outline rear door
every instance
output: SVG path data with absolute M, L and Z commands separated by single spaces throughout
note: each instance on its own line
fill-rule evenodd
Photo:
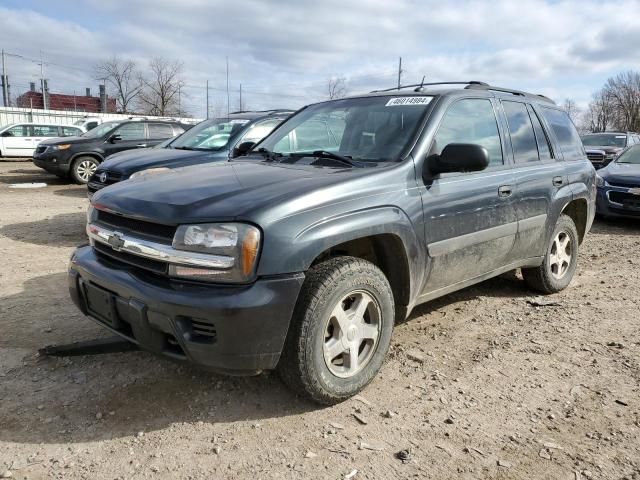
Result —
M 172 138 L 175 134 L 172 125 L 168 123 L 148 123 L 147 126 L 148 133 L 148 137 L 147 142 L 145 142 L 146 147 L 151 147 L 156 145 L 169 138 Z
M 476 280 L 489 273 L 503 268 L 511 263 L 513 247 L 517 230 L 517 221 L 514 204 L 515 192 L 515 180 L 501 132 L 504 128 L 498 123 L 495 110 L 497 105 L 494 99 L 484 97 L 460 99 L 449 105 L 435 133 L 429 152 L 429 157 L 440 154 L 446 145 L 453 143 L 479 144 L 489 151 L 490 164 L 486 170 L 478 172 L 439 174 L 421 189 L 424 212 L 425 233 L 429 258 L 427 281 L 420 301 L 424 301 L 457 287 L 452 287 L 463 282 Z
M 549 218 L 550 208 L 559 190 L 568 183 L 562 156 L 553 150 L 549 135 L 539 116 L 529 103 L 507 100 L 501 101 L 510 137 L 517 186 L 516 209 L 518 220 L 518 232 L 514 254 L 516 258 L 523 259 L 543 255 L 546 243 L 545 233 Z
M 39 143 L 45 140 L 53 138 L 60 137 L 60 133 L 58 125 L 47 125 L 37 124 L 32 126 L 32 141 L 35 149 Z
M 17 125 L 6 130 L 2 134 L 2 154 L 6 156 L 21 156 L 28 157 L 32 156 L 35 149 L 35 146 L 32 137 L 31 125 L 21 124 L 23 125 Z

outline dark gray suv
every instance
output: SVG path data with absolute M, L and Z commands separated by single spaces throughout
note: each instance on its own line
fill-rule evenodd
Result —
M 195 166 L 131 180 L 96 192 L 88 216 L 89 246 L 78 248 L 72 256 L 69 272 L 70 295 L 81 310 L 108 329 L 152 352 L 230 374 L 253 374 L 275 368 L 289 386 L 318 402 L 328 404 L 346 399 L 368 385 L 383 364 L 395 322 L 404 320 L 416 305 L 519 267 L 528 285 L 542 293 L 555 293 L 568 286 L 576 270 L 579 246 L 592 225 L 595 208 L 595 170 L 586 157 L 580 138 L 568 116 L 548 98 L 476 82 L 414 86 L 319 103 L 300 109 L 243 157 L 215 165 Z

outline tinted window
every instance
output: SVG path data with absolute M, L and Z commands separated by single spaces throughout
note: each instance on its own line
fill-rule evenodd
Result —
M 24 137 L 31 136 L 29 130 L 29 126 L 25 125 L 18 125 L 7 130 L 2 134 L 3 136 L 16 137 Z
M 605 133 L 600 134 L 592 134 L 586 135 L 581 138 L 583 145 L 588 146 L 609 146 L 622 148 L 626 146 L 627 142 L 627 137 L 625 134 Z
M 431 153 L 440 154 L 446 145 L 453 143 L 468 143 L 481 145 L 486 148 L 489 153 L 490 167 L 504 164 L 499 132 L 495 115 L 491 101 L 487 99 L 464 99 L 455 103 L 447 110 L 434 139 L 432 146 Z
M 58 126 L 45 125 L 33 125 L 33 136 L 40 137 L 59 137 Z
M 64 126 L 66 127 L 62 127 L 62 135 L 65 136 L 73 136 L 80 135 L 83 133 L 80 129 L 72 127 L 68 127 Z
M 85 126 L 87 130 L 90 130 L 98 126 L 98 122 L 97 121 L 93 121 L 86 124 Z
M 145 138 L 144 127 L 143 123 L 139 122 L 134 122 L 123 125 L 113 133 L 121 136 L 121 140 L 141 140 Z
M 283 119 L 272 119 L 266 121 L 260 122 L 250 126 L 248 130 L 240 142 L 253 142 L 257 143 L 269 134 Z
M 514 156 L 516 163 L 525 163 L 539 160 L 536 140 L 532 124 L 525 104 L 521 103 L 506 101 L 502 102 L 507 119 Z
M 566 160 L 580 159 L 584 157 L 584 149 L 582 141 L 569 117 L 564 111 L 543 107 L 542 110 L 543 115 L 553 131 Z
M 538 147 L 539 155 L 541 160 L 546 161 L 553 159 L 550 144 L 546 133 L 535 111 L 529 106 L 527 108 L 533 125 L 537 143 Z
M 170 124 L 150 123 L 148 126 L 149 135 L 149 139 L 164 139 L 172 137 L 174 135 L 172 127 Z

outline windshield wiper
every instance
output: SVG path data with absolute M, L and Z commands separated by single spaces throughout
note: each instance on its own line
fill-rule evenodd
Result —
M 312 157 L 325 158 L 329 160 L 333 160 L 347 166 L 352 167 L 360 168 L 365 166 L 358 162 L 354 162 L 352 158 L 325 150 L 317 150 L 310 153 L 292 153 L 291 156 L 301 158 L 308 157 Z
M 282 158 L 284 154 L 271 151 L 265 148 L 258 148 L 257 153 L 261 154 L 266 160 L 271 162 L 274 161 L 281 161 L 281 156 Z
M 184 146 L 175 146 L 177 147 L 172 147 L 173 149 L 184 150 L 195 150 L 195 148 Z

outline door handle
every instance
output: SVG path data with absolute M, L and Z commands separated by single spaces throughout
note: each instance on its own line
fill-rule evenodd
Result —
M 500 186 L 498 192 L 500 197 L 509 197 L 513 194 L 513 190 L 511 185 L 502 185 L 504 186 Z
M 554 186 L 562 186 L 564 183 L 563 177 L 559 176 L 556 176 L 555 178 L 554 176 L 552 181 Z

